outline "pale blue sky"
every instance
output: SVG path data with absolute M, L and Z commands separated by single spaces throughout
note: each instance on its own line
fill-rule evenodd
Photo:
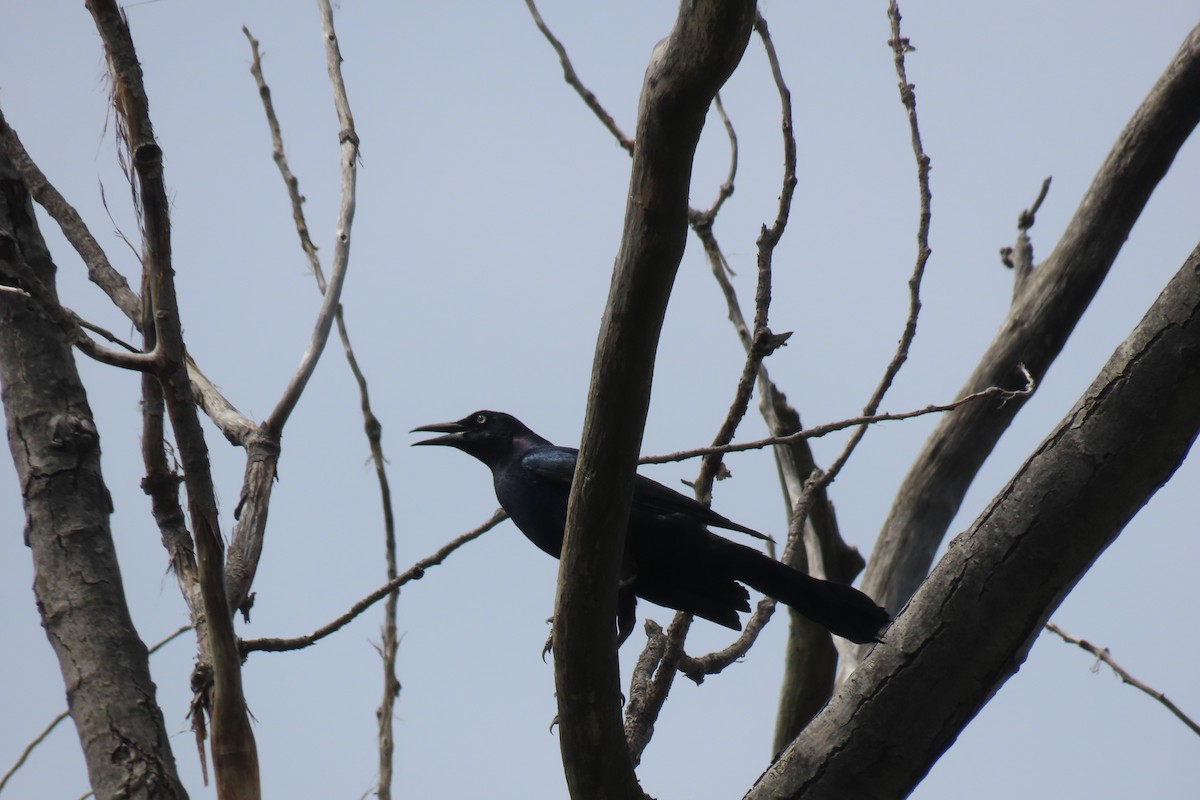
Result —
M 408 449 L 410 428 L 487 407 L 507 410 L 558 443 L 576 443 L 595 338 L 624 209 L 629 160 L 564 83 L 556 59 L 519 3 L 343 3 L 335 12 L 363 154 L 345 314 L 385 432 L 404 565 L 486 518 L 496 505 L 486 470 L 458 452 Z M 1032 234 L 1038 256 L 1047 255 L 1120 129 L 1197 19 L 1192 3 L 1071 2 L 951 3 L 910 0 L 902 6 L 933 188 L 932 247 L 918 341 L 883 410 L 899 411 L 952 399 L 1004 316 L 1012 284 L 997 255 L 1047 174 L 1055 181 Z M 270 410 L 302 353 L 319 299 L 297 243 L 251 77 L 243 23 L 262 41 L 266 70 L 314 235 L 328 257 L 337 204 L 337 138 L 315 8 L 307 3 L 159 1 L 129 7 L 174 206 L 175 261 L 190 352 L 240 409 L 259 420 Z M 884 3 L 764 3 L 794 100 L 801 164 L 792 222 L 776 257 L 772 328 L 796 333 L 768 366 L 811 425 L 858 414 L 887 361 L 903 324 L 914 245 L 917 195 L 906 121 L 897 96 Z M 414 797 L 565 797 L 555 733 L 552 669 L 540 660 L 556 567 L 506 522 L 401 594 L 395 790 Z M 918 798 L 1187 797 L 1196 791 L 1198 739 L 1160 707 L 1058 640 L 1044 639 L 913 795 Z M 248 636 L 301 634 L 328 620 L 383 581 L 381 518 L 350 374 L 332 346 L 288 427 Z M 11 3 L 0 33 L 0 105 L 30 151 L 129 277 L 136 264 L 99 202 L 103 184 L 116 225 L 137 240 L 127 190 L 116 167 L 99 40 L 81 2 Z M 1066 629 L 1111 648 L 1118 661 L 1195 715 L 1200 713 L 1192 584 L 1198 559 L 1199 469 L 1194 455 L 1093 568 L 1053 617 Z M 268 797 L 360 797 L 374 782 L 380 610 L 304 653 L 255 654 L 244 669 Z M 1200 150 L 1190 142 L 1155 195 L 1082 325 L 978 478 L 952 530 L 962 530 L 1069 408 L 1195 245 Z M 785 627 L 780 616 L 745 662 L 697 687 L 679 682 L 638 773 L 650 795 L 701 799 L 738 797 L 768 763 Z M 699 247 L 690 240 L 664 330 L 644 453 L 659 453 L 708 443 L 724 415 L 743 359 Z M 79 360 L 100 429 L 126 591 L 143 638 L 152 643 L 186 620 L 141 490 L 137 378 Z M 17 486 L 8 457 L 0 459 L 0 676 L 0 771 L 65 703 L 57 664 L 37 621 Z M 741 143 L 740 179 L 716 227 L 745 301 L 753 295 L 756 230 L 774 215 L 780 159 L 777 98 L 757 39 L 723 94 Z M 674 3 L 543 3 L 541 12 L 569 48 L 581 76 L 629 133 L 649 48 L 670 29 Z M 874 429 L 832 490 L 844 535 L 868 554 L 898 484 L 933 422 L 928 418 Z M 783 508 L 769 455 L 731 456 L 734 479 L 717 486 L 717 509 L 756 529 L 783 532 Z M 151 661 L 179 769 L 193 797 L 206 797 L 185 715 L 193 644 L 181 639 Z M 63 725 L 31 758 L 4 798 L 79 797 L 87 782 L 74 731 Z M 63 299 L 92 322 L 129 332 L 62 241 L 51 236 Z M 241 484 L 243 457 L 209 428 L 226 534 Z M 724 137 L 713 127 L 702 141 L 692 194 L 706 205 L 727 169 Z M 723 646 L 727 631 L 698 622 L 690 649 Z M 665 483 L 695 476 L 691 463 L 649 471 Z M 823 465 L 835 458 L 844 436 L 815 443 Z M 643 639 L 639 632 L 621 653 L 627 669 Z M 761 436 L 762 424 L 749 417 L 738 438 Z M 670 613 L 643 603 L 638 612 L 667 623 Z

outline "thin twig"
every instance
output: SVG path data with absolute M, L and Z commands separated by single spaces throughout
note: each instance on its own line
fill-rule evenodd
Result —
M 314 326 L 310 342 L 296 371 L 276 406 L 264 422 L 265 426 L 276 433 L 280 432 L 289 417 L 314 370 L 328 339 L 348 268 L 352 226 L 356 201 L 356 185 L 359 144 L 341 70 L 342 58 L 333 24 L 332 10 L 328 0 L 318 0 L 322 23 L 322 31 L 325 41 L 327 69 L 332 86 L 334 103 L 339 122 L 339 138 L 341 145 L 341 199 L 334 242 L 330 277 Z
M 764 597 L 758 603 L 753 614 L 748 618 L 738 638 L 724 649 L 698 657 L 684 656 L 680 661 L 679 670 L 699 686 L 706 676 L 718 673 L 746 655 L 773 614 L 778 604 L 773 598 Z
M 1068 634 L 1053 623 L 1047 622 L 1045 628 L 1060 637 L 1068 643 L 1074 644 L 1088 652 L 1107 665 L 1121 678 L 1123 682 L 1140 690 L 1160 703 L 1195 733 L 1200 735 L 1200 725 L 1180 709 L 1162 693 L 1134 677 L 1117 663 L 1111 656 L 1107 648 L 1101 648 L 1084 639 Z
M 929 182 L 930 157 L 924 151 L 919 128 L 914 85 L 908 82 L 904 57 L 910 46 L 908 40 L 900 36 L 901 15 L 895 0 L 891 0 L 888 11 L 891 22 L 892 37 L 889 42 L 893 49 L 894 64 L 899 81 L 900 95 L 909 122 L 912 147 L 916 163 L 919 200 L 919 215 L 916 235 L 918 251 L 913 270 L 908 282 L 909 294 L 909 308 L 903 331 L 895 353 L 876 389 L 864 408 L 864 416 L 875 414 L 883 398 L 908 356 L 910 346 L 915 337 L 921 305 L 920 289 L 927 262 L 930 256 L 929 233 L 931 214 L 931 194 Z M 862 426 L 851 438 L 843 452 L 826 473 L 825 483 L 832 481 L 865 433 L 867 426 Z
M 57 726 L 69 716 L 69 711 L 65 710 L 54 717 L 41 733 L 28 743 L 14 763 L 0 780 L 0 793 L 17 771 L 23 766 L 31 754 L 53 731 Z
M 966 404 L 987 399 L 995 399 L 1002 403 L 1014 399 L 1031 395 L 1036 387 L 1035 381 L 1023 365 L 1018 365 L 1026 380 L 1026 385 L 1019 389 L 1006 389 L 999 387 L 991 387 L 965 396 L 946 404 L 930 405 L 923 408 L 905 412 L 863 415 L 807 428 L 786 436 L 775 436 L 747 442 L 677 451 L 669 454 L 643 457 L 639 459 L 638 464 L 656 464 L 674 462 L 707 455 L 712 452 L 727 453 L 754 450 L 775 445 L 789 444 L 801 439 L 819 438 L 828 434 L 849 428 L 882 422 L 904 420 L 935 413 L 945 413 Z
M 1037 212 L 1047 196 L 1052 177 L 1047 177 L 1042 183 L 1038 196 L 1030 207 L 1022 211 L 1018 218 L 1018 236 L 1014 247 L 1001 248 L 1001 258 L 1003 263 L 1014 271 L 1013 302 L 1015 303 L 1022 293 L 1028 279 L 1032 273 L 1034 258 L 1032 242 L 1028 234 L 1035 222 Z
M 537 27 L 558 55 L 564 74 L 564 79 L 579 95 L 588 107 L 615 138 L 620 146 L 632 156 L 635 142 L 624 134 L 611 116 L 599 102 L 595 95 L 580 80 L 561 41 L 556 37 L 543 20 L 533 0 L 526 0 L 526 4 Z
M 711 232 L 712 225 L 723 204 L 734 192 L 739 159 L 738 139 L 732 123 L 725 109 L 719 93 L 714 96 L 714 107 L 726 133 L 730 148 L 730 163 L 726 178 L 720 187 L 712 204 L 703 211 L 689 207 L 688 216 L 689 224 L 694 228 L 704 228 Z M 728 264 L 723 265 L 728 269 Z
M 783 173 L 776 217 L 770 226 L 763 226 L 757 241 L 758 259 L 758 277 L 755 296 L 755 315 L 750 347 L 727 415 L 714 439 L 714 446 L 724 445 L 731 441 L 749 406 L 749 401 L 763 360 L 786 342 L 790 334 L 773 334 L 767 325 L 772 289 L 772 272 L 774 251 L 786 229 L 796 185 L 796 144 L 794 135 L 791 95 L 784 79 L 765 18 L 758 13 L 754 26 L 767 53 L 781 105 L 781 130 L 783 142 Z M 694 485 L 698 499 L 705 503 L 711 499 L 711 486 L 721 467 L 721 453 L 712 453 L 705 456 Z
M 281 127 L 271 97 L 271 93 L 263 72 L 259 42 L 244 25 L 242 30 L 250 44 L 252 52 L 251 72 L 258 86 L 273 146 L 273 157 L 283 180 L 291 203 L 293 219 L 302 249 L 308 259 L 317 287 L 323 294 L 326 290 L 326 282 L 317 247 L 312 240 L 303 207 L 304 199 L 300 191 L 298 179 L 291 170 L 284 147 Z M 349 337 L 342 306 L 338 303 L 335 313 L 335 320 L 345 356 L 359 389 L 361 412 L 380 491 L 384 521 L 386 577 L 390 581 L 398 576 L 396 552 L 395 517 L 382 447 L 382 426 L 370 405 L 367 381 L 358 363 Z M 400 686 L 395 671 L 398 636 L 396 623 L 398 591 L 393 591 L 386 600 L 380 652 L 384 674 L 384 695 L 377 715 L 379 724 L 380 766 L 377 793 L 381 800 L 390 798 L 393 745 L 392 724 L 395 702 Z
M 902 37 L 900 29 L 901 16 L 896 0 L 891 0 L 887 9 L 892 33 L 888 43 L 892 47 L 894 64 L 899 82 L 900 97 L 908 118 L 912 147 L 916 163 L 919 200 L 919 212 L 916 236 L 918 253 L 908 282 L 909 294 L 909 308 L 903 331 L 894 354 L 876 388 L 864 408 L 863 416 L 873 416 L 906 360 L 915 335 L 921 306 L 920 287 L 930 254 L 929 233 L 931 214 L 931 193 L 929 183 L 930 157 L 924 152 L 918 121 L 914 85 L 908 82 L 905 60 L 906 53 L 912 49 L 908 39 Z M 816 471 L 806 483 L 805 496 L 798 501 L 792 524 L 793 530 L 802 530 L 807 518 L 813 492 L 826 487 L 836 478 L 866 433 L 868 426 L 864 424 L 853 432 L 839 455 L 826 471 Z
M 482 535 L 509 517 L 502 509 L 498 509 L 489 519 L 476 528 L 461 535 L 448 543 L 431 555 L 417 562 L 411 567 L 352 605 L 347 612 L 309 634 L 292 638 L 266 638 L 243 640 L 240 645 L 243 655 L 258 651 L 269 652 L 280 652 L 305 648 L 339 630 L 377 602 L 408 582 L 421 579 L 428 568 L 440 564 L 457 549 Z
M 327 287 L 316 246 L 312 240 L 303 210 L 304 198 L 300 192 L 298 180 L 290 168 L 284 147 L 281 127 L 271 99 L 271 94 L 263 73 L 259 42 L 244 25 L 242 30 L 249 42 L 252 52 L 251 72 L 257 84 L 264 110 L 273 147 L 272 156 L 281 174 L 291 203 L 293 219 L 302 249 L 308 259 L 319 288 L 323 293 Z

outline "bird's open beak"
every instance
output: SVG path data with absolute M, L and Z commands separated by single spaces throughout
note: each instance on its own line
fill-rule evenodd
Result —
M 442 433 L 446 435 L 426 439 L 412 443 L 413 446 L 422 445 L 434 445 L 457 446 L 462 440 L 465 427 L 459 422 L 450 422 L 425 425 L 412 429 L 409 433 L 422 432 Z

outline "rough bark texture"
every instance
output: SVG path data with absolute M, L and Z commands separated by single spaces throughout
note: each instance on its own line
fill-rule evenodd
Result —
M 1138 510 L 1170 476 L 1185 457 L 1200 429 L 1200 251 L 1198 247 L 1067 417 L 1040 446 L 969 530 L 959 536 L 879 645 L 848 680 L 843 690 L 810 724 L 750 791 L 747 798 L 895 798 L 907 795 L 980 708 L 1018 668 L 1051 612 Z
M 1022 379 L 1016 368 L 1023 363 L 1038 381 L 1045 374 L 1094 296 L 1150 195 L 1171 164 L 1176 153 L 1200 120 L 1200 30 L 1199 26 L 1190 33 L 1158 82 L 1121 134 L 1051 256 L 1031 273 L 996 337 L 961 391 L 960 397 L 990 386 L 1020 386 Z M 892 612 L 898 611 L 927 574 L 934 555 L 977 472 L 1025 401 L 1017 398 L 1001 404 L 968 404 L 947 415 L 930 437 L 906 477 L 868 563 L 862 589 Z
M 186 798 L 186 793 L 180 784 L 149 671 L 147 650 L 134 629 L 126 602 L 109 526 L 111 501 L 100 471 L 99 437 L 71 352 L 70 337 L 43 312 L 39 301 L 16 291 L 0 291 L 0 372 L 9 442 L 19 479 L 26 513 L 25 537 L 35 561 L 34 591 L 47 635 L 61 665 L 70 712 L 80 738 L 93 790 L 98 798 Z M 27 192 L 9 163 L 0 160 L 0 285 L 26 287 L 34 296 L 55 299 L 54 266 L 38 231 Z
M 655 48 L 644 79 L 624 229 L 595 354 L 579 462 L 570 500 L 555 611 L 555 670 L 563 757 L 568 787 L 573 797 L 610 798 L 641 797 L 624 736 L 620 709 L 621 697 L 613 627 L 619 558 L 631 500 L 633 477 L 647 411 L 654 360 L 663 318 L 686 238 L 688 195 L 694 152 L 710 102 L 740 60 L 749 39 L 756 7 L 751 0 L 705 0 L 682 3 L 672 34 Z

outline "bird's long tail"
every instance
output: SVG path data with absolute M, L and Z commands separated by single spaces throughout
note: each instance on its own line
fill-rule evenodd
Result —
M 733 566 L 737 579 L 766 595 L 786 604 L 800 613 L 827 628 L 830 632 L 857 643 L 875 642 L 892 619 L 887 611 L 877 605 L 869 596 L 850 586 L 814 578 L 746 546 L 725 540 L 731 547 L 724 553 Z

